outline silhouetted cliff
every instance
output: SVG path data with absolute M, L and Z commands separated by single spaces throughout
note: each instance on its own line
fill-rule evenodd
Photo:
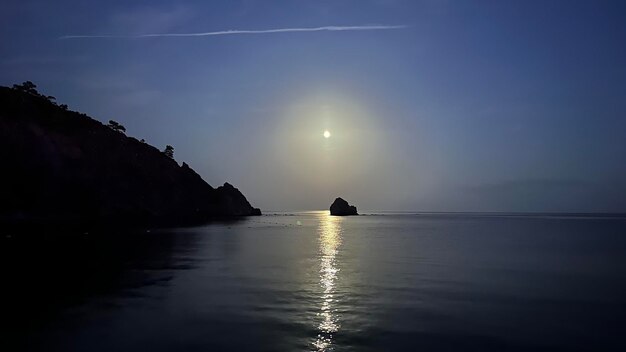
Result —
M 260 210 L 252 207 L 240 191 L 227 183 L 215 190 L 185 163 L 180 166 L 171 156 L 173 149 L 165 153 L 146 143 L 123 134 L 123 125 L 106 126 L 84 114 L 67 110 L 67 106 L 55 104 L 54 98 L 41 96 L 32 86 L 23 85 L 14 88 L 0 87 L 0 195 L 0 222 L 12 224 L 71 224 L 77 226 L 96 226 L 114 224 L 143 225 L 179 225 L 203 222 L 213 217 L 226 216 L 260 215 Z

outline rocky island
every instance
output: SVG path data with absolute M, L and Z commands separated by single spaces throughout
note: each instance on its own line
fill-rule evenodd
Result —
M 339 197 L 340 198 L 336 198 L 332 205 L 330 207 L 330 215 L 341 216 L 358 215 L 356 206 L 349 205 L 349 203 L 343 199 Z
M 206 182 L 186 163 L 178 164 L 173 157 L 173 147 L 168 146 L 162 151 L 145 142 L 125 135 L 125 128 L 113 120 L 106 125 L 82 113 L 69 110 L 67 106 L 56 103 L 54 97 L 41 95 L 30 81 L 12 88 L 0 86 L 0 158 L 2 165 L 0 176 L 0 225 L 26 226 L 35 224 L 44 226 L 55 225 L 82 228 L 115 225 L 150 226 L 179 226 L 204 222 L 216 217 L 260 215 L 260 210 L 252 206 L 238 189 L 229 184 L 214 188 Z

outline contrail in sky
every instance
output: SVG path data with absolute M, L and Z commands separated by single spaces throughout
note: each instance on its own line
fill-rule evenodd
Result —
M 409 26 L 403 25 L 368 25 L 364 26 L 332 26 L 301 28 L 285 28 L 261 30 L 231 30 L 208 32 L 186 33 L 160 33 L 152 34 L 130 35 L 67 35 L 59 37 L 58 39 L 98 39 L 102 38 L 121 39 L 134 39 L 158 37 L 199 37 L 225 35 L 244 34 L 265 34 L 274 33 L 297 32 L 339 31 L 355 31 L 378 30 L 386 30 L 407 28 Z

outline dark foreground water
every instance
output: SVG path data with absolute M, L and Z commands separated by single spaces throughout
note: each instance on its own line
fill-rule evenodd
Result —
M 114 233 L 43 239 L 4 235 L 1 241 L 2 267 L 2 306 L 0 350 L 75 351 L 583 351 L 626 351 L 626 219 L 617 217 L 507 216 L 436 214 L 389 214 L 341 218 L 328 216 L 326 211 L 305 213 L 279 214 L 195 228 L 136 234 Z

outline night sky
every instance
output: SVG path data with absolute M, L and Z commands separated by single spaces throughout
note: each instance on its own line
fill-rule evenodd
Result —
M 189 163 L 213 187 L 227 181 L 238 187 L 254 205 L 267 210 L 325 209 L 339 195 L 365 210 L 626 212 L 626 1 L 430 1 L 374 0 L 344 1 L 52 1 L 4 0 L 0 14 L 0 84 L 9 86 L 29 79 L 37 84 L 39 91 L 103 122 L 113 119 L 125 125 L 129 134 L 161 149 L 167 144 L 174 145 L 176 161 Z M 258 33 L 226 33 L 200 36 L 196 33 L 231 31 L 262 31 Z

